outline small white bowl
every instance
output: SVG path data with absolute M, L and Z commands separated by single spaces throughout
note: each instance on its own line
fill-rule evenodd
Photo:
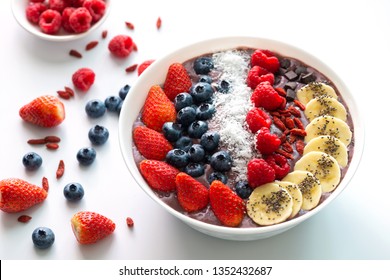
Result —
M 203 233 L 219 238 L 231 240 L 255 240 L 270 237 L 290 229 L 308 219 L 319 212 L 333 201 L 347 186 L 357 169 L 363 152 L 364 136 L 363 124 L 359 116 L 358 109 L 351 93 L 337 74 L 324 63 L 312 55 L 296 47 L 280 42 L 266 39 L 249 37 L 228 37 L 209 40 L 193 44 L 175 51 L 156 61 L 141 75 L 131 89 L 125 100 L 121 111 L 119 123 L 119 137 L 122 154 L 125 162 L 131 174 L 142 189 L 157 203 L 161 206 L 162 210 L 167 211 L 193 228 Z M 195 57 L 209 53 L 238 47 L 260 48 L 272 50 L 282 55 L 295 58 L 315 68 L 327 76 L 337 87 L 348 106 L 353 121 L 355 141 L 353 157 L 345 176 L 337 188 L 327 199 L 314 209 L 307 213 L 291 220 L 276 225 L 252 228 L 235 228 L 213 225 L 193 219 L 173 209 L 158 198 L 143 178 L 136 165 L 132 151 L 132 127 L 143 105 L 150 87 L 155 84 L 163 84 L 168 67 L 174 62 L 183 62 Z
M 52 35 L 43 33 L 40 29 L 38 25 L 35 25 L 28 21 L 25 12 L 29 1 L 13 0 L 11 2 L 11 6 L 13 14 L 16 20 L 20 25 L 22 27 L 27 31 L 35 36 L 45 40 L 57 42 L 63 42 L 76 40 L 85 37 L 93 32 L 99 28 L 104 22 L 108 18 L 111 8 L 111 0 L 105 0 L 106 5 L 106 9 L 105 13 L 101 19 L 97 22 L 92 25 L 90 29 L 85 32 L 81 33 L 75 34 L 68 33 L 62 30 L 58 34 Z

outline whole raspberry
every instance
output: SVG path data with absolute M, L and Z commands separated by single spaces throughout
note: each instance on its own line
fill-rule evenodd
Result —
M 69 6 L 66 0 L 49 0 L 49 8 L 53 10 L 55 10 L 61 13 L 67 6 Z
M 27 20 L 34 24 L 38 24 L 40 16 L 46 9 L 47 11 L 47 7 L 45 4 L 41 3 L 31 3 L 27 6 L 26 11 L 26 16 Z
M 85 0 L 83 3 L 83 7 L 85 7 L 90 13 L 92 17 L 92 21 L 95 22 L 96 22 L 102 18 L 104 14 L 106 9 L 106 5 L 104 1 L 100 0 Z
M 267 183 L 273 182 L 275 179 L 275 172 L 273 168 L 263 159 L 256 158 L 251 160 L 250 160 L 247 166 L 247 171 L 248 183 L 251 188 L 255 188 Z
M 70 25 L 69 19 L 71 14 L 77 9 L 73 7 L 68 7 L 64 9 L 62 13 L 62 25 L 65 31 L 72 33 L 74 33 L 74 31 Z
M 252 133 L 255 133 L 263 127 L 271 128 L 270 127 L 272 122 L 271 119 L 268 114 L 259 108 L 253 108 L 247 113 L 246 120 L 248 126 Z
M 147 60 L 141 63 L 138 67 L 138 76 L 142 74 L 144 70 L 145 71 L 155 60 L 151 59 L 153 60 Z
M 255 89 L 256 87 L 259 83 L 267 81 L 272 85 L 274 84 L 274 75 L 264 68 L 256 65 L 252 67 L 248 73 L 247 79 L 247 83 L 250 88 Z
M 39 24 L 40 28 L 44 33 L 49 34 L 56 34 L 59 30 L 61 28 L 62 18 L 61 14 L 57 11 L 49 9 L 42 13 L 39 20 Z
M 34 3 L 42 3 L 46 1 L 44 0 L 30 0 L 30 4 L 31 2 Z
M 283 101 L 283 97 L 281 97 L 278 93 L 272 86 L 269 82 L 263 82 L 259 84 L 258 85 L 253 92 L 251 97 L 251 101 L 254 103 L 256 107 L 262 107 L 267 110 L 272 111 L 277 109 L 282 105 Z
M 111 40 L 108 47 L 111 53 L 116 56 L 119 57 L 123 58 L 129 56 L 133 49 L 133 41 L 131 37 L 126 35 L 118 35 L 111 39 Z
M 274 73 L 278 70 L 280 65 L 278 59 L 271 51 L 267 50 L 261 50 L 259 49 L 254 52 L 251 57 L 251 63 L 252 67 L 257 65 L 262 67 L 273 73 Z
M 259 131 L 256 137 L 256 147 L 259 152 L 263 155 L 267 155 L 271 154 L 277 150 L 280 146 L 281 145 L 281 141 L 277 135 L 271 133 L 269 129 L 265 127 L 264 127 L 259 130 Z
M 72 81 L 75 87 L 79 89 L 79 90 L 86 91 L 93 85 L 95 78 L 95 74 L 92 69 L 86 68 L 81 68 L 75 72 L 72 76 Z
M 77 8 L 70 16 L 69 19 L 69 23 L 70 27 L 74 30 L 75 33 L 82 33 L 86 31 L 91 27 L 92 17 L 88 10 L 83 7 L 79 7 L 81 8 Z
M 288 162 L 287 158 L 282 155 L 278 154 L 273 154 L 266 157 L 265 160 L 274 170 L 275 172 L 275 179 L 280 180 L 282 180 L 290 171 L 290 166 Z

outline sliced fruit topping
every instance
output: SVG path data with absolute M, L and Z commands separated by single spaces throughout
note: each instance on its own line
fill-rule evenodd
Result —
M 334 89 L 328 85 L 325 84 L 320 82 L 312 82 L 303 87 L 297 91 L 297 97 L 300 102 L 304 105 L 305 105 L 311 100 L 318 97 L 323 96 L 333 97 L 333 98 L 337 99 L 337 95 Z
M 289 218 L 292 218 L 296 216 L 300 210 L 302 206 L 303 201 L 302 194 L 297 184 L 285 181 L 275 181 L 275 183 L 279 185 L 279 187 L 283 188 L 284 189 L 289 193 L 292 198 L 293 204 L 292 208 L 292 212 Z
M 347 121 L 347 112 L 343 104 L 342 104 L 334 98 L 325 96 L 321 96 L 311 100 L 307 103 L 306 108 L 304 112 L 309 121 L 310 121 L 317 117 L 327 115 L 335 117 L 340 119 L 343 121 Z

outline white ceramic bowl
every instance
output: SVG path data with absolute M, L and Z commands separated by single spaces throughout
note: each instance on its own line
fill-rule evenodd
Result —
M 364 136 L 364 131 L 353 96 L 337 74 L 324 63 L 312 55 L 296 47 L 280 42 L 261 38 L 243 37 L 227 37 L 214 39 L 193 44 L 173 52 L 153 63 L 138 79 L 131 89 L 122 107 L 119 124 L 119 134 L 121 151 L 125 162 L 131 174 L 142 189 L 157 203 L 161 206 L 161 211 L 167 211 L 196 230 L 215 237 L 232 240 L 253 240 L 265 238 L 281 233 L 303 222 L 319 212 L 333 201 L 347 186 L 358 167 L 363 150 Z M 208 53 L 243 46 L 253 48 L 259 48 L 272 50 L 286 56 L 296 58 L 315 68 L 327 76 L 339 90 L 348 105 L 354 124 L 354 133 L 355 139 L 354 154 L 346 175 L 335 191 L 326 200 L 313 210 L 303 215 L 288 221 L 273 226 L 250 228 L 232 228 L 208 224 L 183 215 L 169 206 L 159 199 L 147 184 L 137 168 L 132 152 L 132 126 L 143 105 L 150 87 L 155 84 L 163 84 L 169 65 L 174 62 L 183 62 L 197 56 Z
M 35 25 L 29 22 L 26 17 L 25 11 L 29 1 L 23 0 L 11 0 L 11 8 L 14 16 L 16 20 L 20 25 L 22 27 L 27 31 L 37 37 L 45 40 L 59 42 L 71 41 L 83 38 L 92 33 L 96 30 L 102 25 L 109 15 L 111 8 L 111 0 L 105 0 L 106 4 L 106 10 L 104 16 L 97 22 L 92 25 L 90 29 L 83 33 L 73 34 L 67 33 L 63 30 L 59 32 L 59 34 L 52 35 L 43 33 L 40 29 L 38 25 Z

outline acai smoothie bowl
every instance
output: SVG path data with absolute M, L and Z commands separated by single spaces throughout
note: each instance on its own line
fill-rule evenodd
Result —
M 269 237 L 292 228 L 317 213 L 332 201 L 345 189 L 357 169 L 363 149 L 364 131 L 353 96 L 337 74 L 323 62 L 305 51 L 282 42 L 252 37 L 225 37 L 199 42 L 175 51 L 156 61 L 143 72 L 131 89 L 121 110 L 119 131 L 121 149 L 125 163 L 138 185 L 163 209 L 199 231 L 215 237 L 233 240 L 254 240 Z

